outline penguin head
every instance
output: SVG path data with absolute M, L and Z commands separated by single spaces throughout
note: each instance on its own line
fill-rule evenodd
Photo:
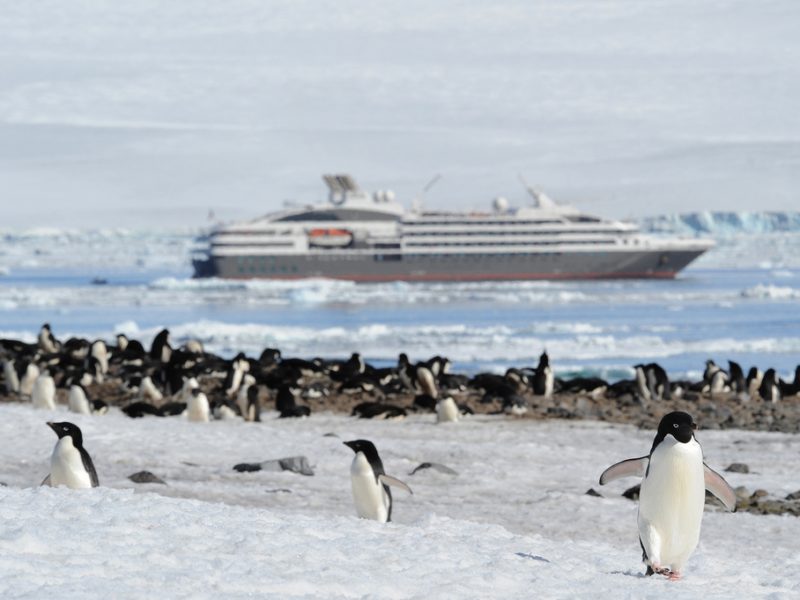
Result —
M 672 435 L 676 440 L 682 443 L 688 443 L 693 439 L 696 426 L 691 415 L 684 412 L 676 411 L 668 414 L 663 417 L 659 425 L 657 437 L 663 439 L 668 435 Z
M 76 447 L 82 447 L 82 433 L 78 426 L 69 422 L 47 422 L 47 424 L 57 435 L 59 439 L 63 438 L 68 436 L 72 438 L 73 445 Z
M 347 446 L 353 450 L 356 454 L 362 452 L 371 463 L 373 458 L 377 458 L 378 454 L 377 450 L 373 443 L 370 441 L 362 439 L 342 442 Z

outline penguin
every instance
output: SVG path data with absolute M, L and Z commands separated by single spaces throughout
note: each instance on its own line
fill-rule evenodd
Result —
M 459 420 L 459 410 L 453 398 L 449 396 L 439 399 L 436 404 L 437 423 L 456 422 Z
M 149 375 L 142 378 L 139 388 L 139 400 L 151 400 L 155 402 L 159 402 L 163 400 L 163 394 L 156 386 Z
M 226 395 L 234 398 L 242 385 L 245 374 L 250 370 L 250 364 L 246 357 L 243 353 L 240 353 L 231 361 L 229 369 L 226 375 L 225 383 Z
M 108 349 L 104 341 L 100 340 L 97 340 L 92 343 L 90 353 L 91 357 L 95 358 L 99 365 L 101 374 L 105 376 L 108 372 L 109 366 L 109 356 Z
M 58 352 L 60 347 L 60 343 L 55 338 L 52 333 L 49 323 L 42 324 L 42 326 L 38 335 L 38 347 L 44 352 L 50 354 L 54 354 Z
M 533 383 L 533 391 L 535 395 L 542 396 L 548 398 L 553 395 L 554 387 L 554 375 L 552 369 L 549 364 L 549 356 L 545 350 L 540 356 L 539 363 L 534 374 Z
M 367 440 L 360 439 L 343 443 L 355 452 L 355 456 L 351 464 L 351 485 L 356 511 L 360 518 L 375 520 L 383 523 L 391 521 L 392 511 L 392 497 L 389 485 L 406 490 L 409 494 L 413 493 L 405 483 L 393 477 L 386 475 L 381 459 L 373 443 Z
M 603 485 L 620 478 L 630 476 L 643 476 L 639 498 L 638 523 L 640 542 L 648 576 L 657 573 L 675 580 L 680 578 L 682 569 L 698 543 L 706 489 L 722 501 L 729 511 L 736 510 L 736 494 L 724 478 L 704 464 L 702 450 L 694 435 L 696 426 L 690 414 L 677 411 L 666 415 L 661 419 L 649 455 L 623 461 L 611 466 L 602 473 L 599 483 Z
M 763 377 L 763 373 L 756 367 L 754 366 L 749 369 L 746 379 L 747 393 L 751 398 L 755 397 L 761 385 Z
M 159 361 L 163 363 L 168 363 L 172 353 L 172 349 L 169 342 L 169 330 L 165 328 L 160 331 L 155 337 L 152 343 L 150 353 L 150 358 L 155 361 Z
M 15 393 L 19 393 L 20 389 L 20 381 L 14 365 L 14 361 L 11 358 L 3 360 L 3 370 L 5 389 L 7 394 Z
M 259 393 L 257 385 L 251 385 L 247 390 L 247 402 L 246 409 L 243 414 L 245 420 L 249 422 L 260 422 L 260 414 Z
M 275 401 L 275 408 L 280 413 L 278 418 L 289 418 L 310 416 L 311 412 L 309 407 L 296 404 L 295 393 L 289 384 L 283 384 L 278 389 Z
M 760 396 L 765 402 L 778 403 L 781 399 L 781 394 L 779 382 L 775 369 L 771 368 L 765 372 L 758 390 Z
M 187 419 L 192 422 L 209 422 L 210 418 L 210 408 L 208 398 L 199 388 L 192 389 L 192 391 L 187 403 Z
M 248 406 L 249 389 L 256 384 L 256 378 L 248 373 L 244 375 L 244 377 L 236 395 L 236 403 L 242 415 L 245 416 L 247 412 Z
M 90 455 L 83 446 L 82 434 L 80 429 L 71 422 L 48 422 L 47 425 L 51 427 L 59 439 L 55 446 L 51 458 L 50 474 L 45 478 L 43 485 L 49 485 L 55 487 L 63 485 L 73 489 L 79 489 L 95 487 L 99 485 L 98 477 Z
M 91 414 L 90 404 L 86 395 L 84 388 L 78 384 L 74 384 L 70 386 L 68 398 L 68 406 L 70 411 L 80 414 Z
M 31 362 L 26 367 L 25 372 L 20 381 L 19 390 L 19 394 L 23 396 L 31 396 L 34 384 L 40 373 L 40 369 L 35 363 Z
M 54 380 L 47 370 L 44 370 L 36 379 L 32 388 L 31 397 L 32 404 L 35 408 L 49 410 L 56 410 L 55 399 L 56 390 Z
M 746 384 L 744 374 L 742 368 L 737 362 L 729 360 L 728 362 L 729 368 L 729 383 L 732 393 L 741 394 L 746 392 Z

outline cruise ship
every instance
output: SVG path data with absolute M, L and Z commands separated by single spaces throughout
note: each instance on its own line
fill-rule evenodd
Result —
M 513 209 L 504 198 L 496 198 L 488 211 L 461 212 L 431 211 L 415 206 L 408 210 L 388 191 L 365 193 L 349 175 L 324 175 L 329 192 L 326 203 L 288 208 L 253 220 L 218 226 L 203 241 L 193 259 L 196 277 L 285 279 L 330 278 L 361 282 L 659 278 L 671 278 L 714 244 L 710 240 L 645 235 L 633 224 L 586 215 L 571 206 L 559 204 L 531 187 L 532 205 Z

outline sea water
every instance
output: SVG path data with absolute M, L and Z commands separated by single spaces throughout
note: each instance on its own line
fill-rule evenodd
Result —
M 725 367 L 729 358 L 745 367 L 773 368 L 789 379 L 800 360 L 800 267 L 755 263 L 739 268 L 708 268 L 714 257 L 684 271 L 674 280 L 636 280 L 553 282 L 403 283 L 360 284 L 322 279 L 297 281 L 192 280 L 185 243 L 172 236 L 161 246 L 142 239 L 144 246 L 87 252 L 82 245 L 68 239 L 57 253 L 18 243 L 3 253 L 11 265 L 0 278 L 0 336 L 33 341 L 42 323 L 48 322 L 59 339 L 75 336 L 112 340 L 117 332 L 141 339 L 147 346 L 160 328 L 169 327 L 174 345 L 198 338 L 208 350 L 230 357 L 240 350 L 256 357 L 266 347 L 279 347 L 285 356 L 343 358 L 356 351 L 376 365 L 392 365 L 401 351 L 418 361 L 441 354 L 450 358 L 456 371 L 474 372 L 536 365 L 540 353 L 546 349 L 558 374 L 599 375 L 613 380 L 629 376 L 635 363 L 657 361 L 675 377 L 699 377 L 707 358 Z

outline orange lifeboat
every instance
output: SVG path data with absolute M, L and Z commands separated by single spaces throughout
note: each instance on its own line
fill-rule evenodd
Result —
M 309 245 L 313 247 L 332 248 L 343 248 L 349 246 L 353 240 L 353 233 L 345 229 L 329 228 L 319 228 L 310 230 L 308 234 Z

